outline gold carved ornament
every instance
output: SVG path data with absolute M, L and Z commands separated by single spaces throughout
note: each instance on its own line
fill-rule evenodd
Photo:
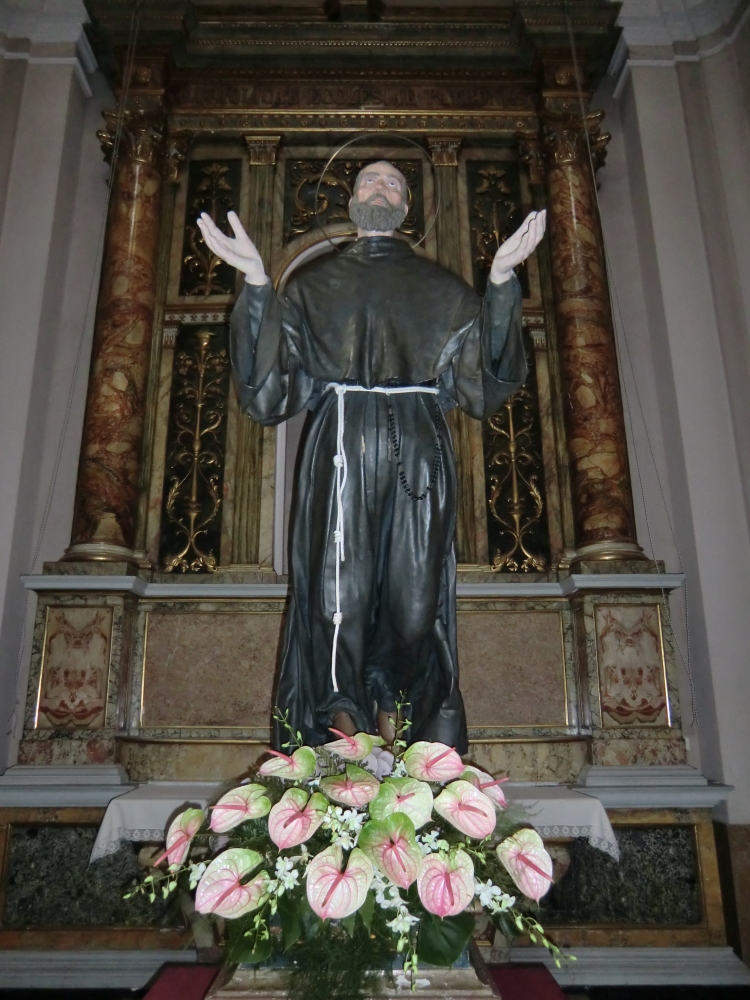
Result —
M 526 385 L 509 398 L 501 409 L 487 420 L 484 427 L 488 509 L 495 526 L 490 525 L 490 535 L 500 542 L 492 563 L 493 570 L 511 572 L 546 571 L 547 559 L 539 549 L 537 534 L 542 524 L 544 502 L 540 485 L 543 480 L 541 455 L 538 448 L 537 403 L 534 391 L 534 373 L 531 365 Z M 479 168 L 472 194 L 471 209 L 475 272 L 488 274 L 498 248 L 515 228 L 520 214 L 520 194 L 513 190 L 507 170 L 494 162 Z
M 176 356 L 175 367 L 179 379 L 173 391 L 173 444 L 168 457 L 169 488 L 165 505 L 165 516 L 174 536 L 182 541 L 178 550 L 166 556 L 162 564 L 165 572 L 180 570 L 184 572 L 217 571 L 217 560 L 212 550 L 203 547 L 210 527 L 216 525 L 221 504 L 220 480 L 223 461 L 223 450 L 219 434 L 225 418 L 226 378 L 228 359 L 226 350 L 211 351 L 212 332 L 203 330 L 195 334 L 196 349 L 192 352 L 182 351 Z
M 192 251 L 183 258 L 184 269 L 195 278 L 195 282 L 186 288 L 185 294 L 206 296 L 221 294 L 231 294 L 234 288 L 234 280 L 225 281 L 219 272 L 227 269 L 221 258 L 212 253 L 206 245 L 195 220 L 186 225 L 187 247 Z M 202 168 L 203 177 L 196 189 L 196 195 L 189 204 L 188 219 L 193 220 L 203 212 L 207 213 L 221 230 L 231 236 L 227 220 L 227 213 L 235 207 L 232 187 L 227 177 L 230 167 L 220 162 L 213 162 Z
M 486 461 L 489 477 L 489 491 L 488 504 L 491 516 L 500 528 L 499 537 L 507 540 L 506 548 L 497 551 L 492 563 L 492 570 L 514 572 L 546 571 L 546 561 L 543 555 L 532 550 L 534 529 L 539 525 L 544 509 L 544 502 L 539 485 L 541 461 L 534 445 L 535 431 L 534 415 L 536 402 L 528 388 L 524 386 L 510 397 L 499 412 L 489 418 L 486 429 L 491 445 Z
M 289 161 L 286 181 L 288 194 L 291 199 L 291 207 L 285 227 L 285 244 L 297 236 L 310 232 L 317 224 L 316 215 L 322 224 L 345 222 L 353 226 L 350 222 L 348 208 L 357 174 L 372 159 L 334 161 L 324 173 L 325 161 Z M 398 168 L 406 178 L 409 191 L 408 213 L 398 232 L 418 238 L 422 235 L 414 204 L 414 192 L 421 188 L 421 164 L 410 161 L 398 161 Z M 319 180 L 321 182 L 316 207 L 315 193 Z

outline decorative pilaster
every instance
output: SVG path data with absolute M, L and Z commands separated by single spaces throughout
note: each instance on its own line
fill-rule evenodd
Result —
M 436 236 L 438 263 L 455 274 L 462 274 L 458 185 L 458 155 L 462 141 L 461 136 L 428 136 L 427 141 L 434 169 L 436 195 L 440 200 L 436 228 Z M 457 463 L 458 492 L 456 529 L 457 558 L 459 563 L 476 563 L 477 559 L 474 519 L 474 490 L 471 437 L 474 421 L 456 407 L 448 413 L 447 419 L 452 435 Z
M 71 546 L 65 556 L 70 559 L 138 560 L 134 550 L 146 394 L 157 283 L 156 275 L 165 127 L 162 114 L 126 111 L 120 121 L 115 112 L 104 112 L 107 127 L 98 134 L 108 160 L 118 140 L 117 159 L 110 206 L 95 330 L 76 496 Z
M 237 431 L 237 455 L 235 483 L 234 521 L 232 539 L 232 563 L 257 564 L 261 561 L 260 554 L 261 514 L 263 475 L 264 435 L 275 434 L 275 429 L 266 429 L 241 413 Z M 275 164 L 281 136 L 249 136 L 244 136 L 249 154 L 249 208 L 248 231 L 260 254 L 267 271 L 269 271 L 272 246 L 273 201 Z
M 603 112 L 587 112 L 584 117 L 569 105 L 560 110 L 549 107 L 542 116 L 542 136 L 545 156 L 549 230 L 563 394 L 570 457 L 577 557 L 588 559 L 623 559 L 644 558 L 636 539 L 631 486 L 614 333 L 589 147 L 594 169 L 601 164 L 609 137 L 598 130 Z M 530 147 L 524 153 L 533 160 L 535 150 Z

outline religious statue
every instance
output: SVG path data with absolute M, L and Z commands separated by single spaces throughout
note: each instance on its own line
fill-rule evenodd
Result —
M 329 726 L 347 734 L 378 731 L 390 743 L 397 701 L 403 692 L 410 720 L 409 741 L 437 741 L 467 752 L 466 719 L 459 689 L 456 635 L 456 465 L 444 412 L 457 405 L 477 420 L 490 416 L 526 380 L 527 368 L 521 333 L 521 290 L 513 270 L 531 254 L 545 233 L 545 211 L 534 213 L 496 251 L 484 300 L 458 276 L 417 254 L 396 232 L 407 214 L 407 183 L 397 167 L 383 161 L 367 165 L 358 175 L 348 210 L 359 237 L 342 251 L 321 257 L 292 277 L 283 294 L 275 294 L 258 253 L 233 212 L 228 216 L 235 238 L 226 237 L 205 213 L 197 223 L 210 250 L 247 276 L 230 324 L 232 368 L 241 406 L 257 422 L 273 425 L 309 408 L 293 499 L 290 556 L 291 598 L 275 702 L 308 745 L 329 741 Z M 274 737 L 277 748 L 285 736 L 277 727 Z

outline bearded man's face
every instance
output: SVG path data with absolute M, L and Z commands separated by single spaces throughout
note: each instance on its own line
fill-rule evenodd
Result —
M 379 232 L 386 233 L 396 230 L 404 222 L 408 209 L 406 198 L 406 181 L 402 174 L 392 164 L 382 161 L 363 168 L 358 177 L 354 195 L 349 204 L 349 216 L 359 229 L 369 232 Z

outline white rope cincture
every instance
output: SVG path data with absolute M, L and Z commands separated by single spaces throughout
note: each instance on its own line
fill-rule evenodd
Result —
M 379 393 L 389 396 L 394 394 L 419 393 L 438 395 L 439 391 L 438 387 L 422 386 L 401 386 L 389 387 L 377 386 L 370 388 L 358 385 L 339 384 L 331 382 L 326 388 L 335 390 L 337 397 L 337 450 L 333 460 L 336 471 L 336 526 L 334 530 L 334 539 L 336 556 L 335 567 L 335 612 L 333 616 L 334 632 L 332 644 L 331 677 L 334 693 L 339 691 L 336 673 L 336 665 L 338 638 L 343 618 L 341 607 L 340 584 L 340 568 L 345 559 L 344 520 L 343 494 L 348 475 L 348 468 L 344 445 L 345 410 L 344 401 L 347 392 L 358 392 Z

